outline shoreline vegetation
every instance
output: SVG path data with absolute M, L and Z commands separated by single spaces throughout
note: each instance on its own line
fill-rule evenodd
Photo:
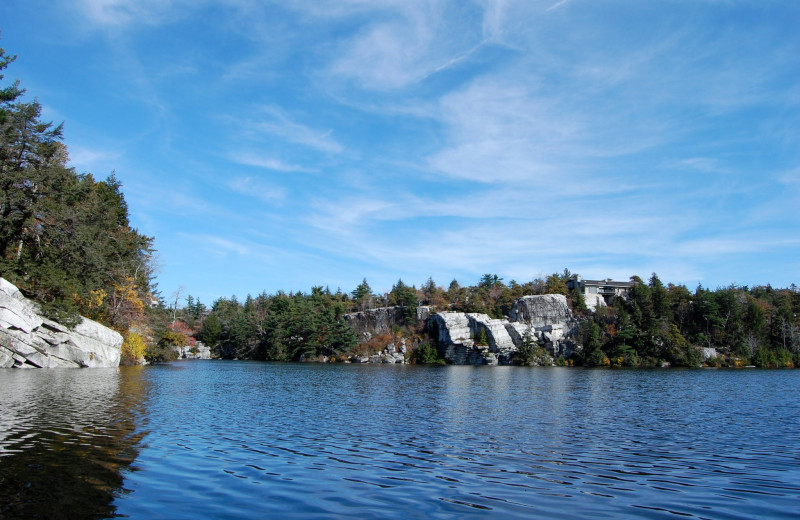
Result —
M 425 321 L 415 319 L 418 304 L 428 307 L 430 315 L 443 310 L 486 314 L 493 319 L 507 317 L 515 300 L 530 294 L 565 294 L 578 324 L 573 340 L 579 348 L 568 357 L 554 357 L 544 341 L 524 341 L 512 360 L 512 364 L 536 365 L 635 367 L 683 366 L 740 367 L 800 367 L 800 294 L 796 287 L 778 290 L 766 285 L 752 288 L 733 286 L 711 290 L 699 286 L 694 292 L 681 285 L 663 284 L 654 273 L 646 283 L 634 275 L 628 298 L 617 298 L 593 312 L 586 308 L 579 293 L 567 291 L 565 282 L 571 274 L 567 271 L 523 284 L 512 280 L 507 284 L 495 275 L 485 275 L 477 285 L 462 287 L 454 280 L 446 290 L 429 279 L 420 289 L 398 282 L 389 293 L 379 296 L 372 294 L 366 280 L 350 294 L 315 286 L 310 293 L 263 294 L 240 301 L 235 297 L 217 299 L 209 309 L 189 296 L 181 322 L 192 336 L 206 343 L 219 358 L 279 361 L 348 361 L 408 345 L 404 358 L 410 363 L 442 364 L 441 347 Z M 392 325 L 392 330 L 361 341 L 344 324 L 344 314 L 398 305 L 406 317 L 405 323 Z M 489 343 L 479 332 L 473 339 L 476 344 Z
M 41 121 L 41 104 L 22 101 L 25 92 L 16 81 L 0 91 L 0 274 L 41 306 L 44 314 L 67 325 L 77 323 L 80 314 L 121 332 L 123 364 L 160 363 L 176 358 L 176 348 L 192 351 L 201 340 L 220 358 L 286 361 L 310 360 L 347 361 L 392 349 L 408 363 L 442 364 L 441 347 L 416 312 L 420 306 L 428 307 L 429 315 L 444 311 L 484 314 L 495 320 L 508 316 L 515 301 L 526 295 L 563 294 L 578 323 L 571 337 L 577 348 L 568 356 L 555 356 L 544 340 L 525 339 L 511 361 L 515 364 L 652 367 L 657 366 L 727 366 L 800 367 L 800 291 L 794 284 L 788 288 L 731 286 L 714 289 L 664 284 L 654 272 L 647 281 L 633 275 L 627 296 L 615 298 L 595 311 L 589 310 L 581 292 L 567 290 L 568 270 L 526 282 L 505 281 L 496 274 L 486 274 L 474 285 L 463 286 L 454 279 L 445 288 L 430 278 L 418 287 L 399 280 L 387 293 L 376 295 L 365 278 L 351 293 L 315 285 L 310 292 L 283 292 L 216 299 L 209 307 L 189 295 L 184 300 L 178 291 L 166 302 L 155 282 L 153 239 L 131 227 L 121 183 L 113 174 L 102 181 L 68 166 L 68 148 L 62 143 L 63 126 Z M 360 338 L 344 315 L 387 307 L 399 308 L 402 317 L 387 331 Z M 0 74 L 16 59 L 0 48 Z M 477 345 L 488 343 L 479 330 L 471 340 Z

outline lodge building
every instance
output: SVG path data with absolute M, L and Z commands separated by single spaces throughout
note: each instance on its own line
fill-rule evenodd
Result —
M 607 306 L 614 297 L 626 297 L 631 286 L 632 282 L 613 281 L 612 279 L 598 280 L 584 280 L 577 274 L 570 277 L 566 282 L 567 288 L 571 291 L 575 289 L 579 290 L 584 296 L 587 301 L 597 301 L 601 297 Z

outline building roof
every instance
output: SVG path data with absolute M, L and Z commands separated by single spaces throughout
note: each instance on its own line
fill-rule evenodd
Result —
M 586 285 L 608 286 L 625 287 L 631 287 L 633 284 L 633 282 L 614 281 L 610 279 L 602 280 L 583 280 L 579 280 Z

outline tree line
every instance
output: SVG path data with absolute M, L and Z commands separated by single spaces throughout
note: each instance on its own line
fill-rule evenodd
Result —
M 446 289 L 429 279 L 418 288 L 399 280 L 387 294 L 375 295 L 365 278 L 350 294 L 316 286 L 310 293 L 262 295 L 239 302 L 236 297 L 218 299 L 208 310 L 203 307 L 187 314 L 197 337 L 215 348 L 222 357 L 273 360 L 309 359 L 322 356 L 345 359 L 357 352 L 369 354 L 402 337 L 415 340 L 426 347 L 424 354 L 429 359 L 431 338 L 426 336 L 422 323 L 415 323 L 417 305 L 429 305 L 432 312 L 443 311 L 481 312 L 497 318 L 508 316 L 514 301 L 523 296 L 533 294 L 564 294 L 574 313 L 581 319 L 577 340 L 582 347 L 569 360 L 557 360 L 561 363 L 595 366 L 657 366 L 666 362 L 676 366 L 697 366 L 704 362 L 715 365 L 800 366 L 800 292 L 795 286 L 778 290 L 768 285 L 755 287 L 732 286 L 713 290 L 699 286 L 692 292 L 683 285 L 663 284 L 654 272 L 647 283 L 633 275 L 628 297 L 619 297 L 591 312 L 587 309 L 582 293 L 567 290 L 567 281 L 573 274 L 567 269 L 522 284 L 512 280 L 507 284 L 495 274 L 484 274 L 475 285 L 462 286 L 454 279 Z M 403 307 L 406 324 L 385 337 L 360 344 L 342 318 L 345 313 L 392 305 Z M 521 354 L 520 360 L 542 351 L 526 343 L 526 353 Z
M 632 284 L 627 298 L 616 298 L 609 307 L 600 307 L 583 325 L 581 333 L 586 365 L 652 366 L 664 361 L 681 366 L 697 366 L 703 359 L 703 347 L 717 354 L 705 363 L 716 365 L 753 365 L 765 367 L 800 366 L 800 292 L 795 285 L 784 289 L 776 289 L 769 285 L 752 287 L 734 285 L 713 290 L 699 286 L 692 292 L 682 285 L 664 284 L 654 272 L 647 283 L 637 276 L 631 278 Z

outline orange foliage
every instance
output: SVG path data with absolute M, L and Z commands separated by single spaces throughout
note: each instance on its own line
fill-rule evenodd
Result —
M 393 334 L 381 334 L 372 337 L 369 341 L 359 344 L 356 349 L 356 353 L 359 355 L 371 355 L 382 351 L 391 343 L 399 341 Z
M 196 343 L 195 337 L 193 336 L 196 332 L 196 331 L 187 326 L 183 321 L 178 320 L 169 325 L 170 330 L 185 337 L 186 339 L 185 345 L 190 347 L 194 347 Z

